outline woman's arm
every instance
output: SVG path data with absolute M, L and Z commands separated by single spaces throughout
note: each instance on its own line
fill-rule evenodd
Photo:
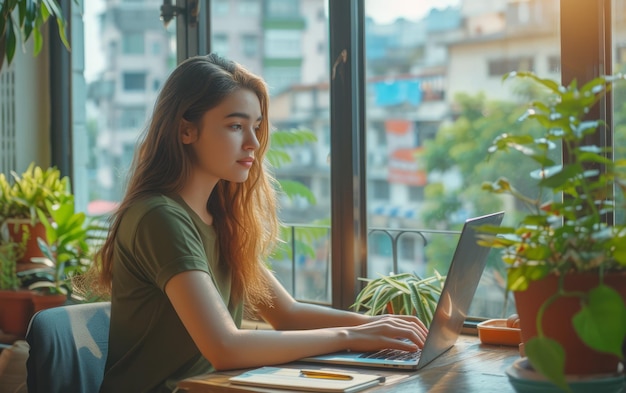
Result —
M 368 351 L 389 348 L 414 351 L 423 344 L 423 334 L 415 322 L 401 318 L 380 318 L 356 326 L 340 327 L 306 330 L 249 330 L 237 328 L 210 277 L 205 271 L 188 271 L 173 276 L 166 285 L 165 291 L 178 315 L 201 352 L 213 365 L 216 369 L 232 369 L 277 364 L 293 361 L 304 357 L 347 349 L 359 351 Z M 279 294 L 276 300 L 276 311 L 266 313 L 276 320 L 284 320 L 291 312 L 294 317 L 306 316 L 308 320 L 315 315 L 325 315 L 329 321 L 359 323 L 366 320 L 347 312 L 312 309 L 292 304 L 284 296 Z M 412 343 L 403 342 L 398 338 L 408 338 Z M 290 310 L 282 310 L 287 305 Z
M 260 307 L 259 313 L 275 330 L 294 330 L 346 326 L 354 326 L 364 324 L 382 318 L 382 316 L 368 316 L 354 312 L 345 311 L 313 304 L 303 303 L 297 301 L 291 296 L 271 273 L 267 270 L 267 278 L 274 294 L 274 302 L 273 307 Z M 421 336 L 425 339 L 427 332 L 426 326 L 415 316 L 405 316 L 395 315 L 394 318 L 401 318 L 407 321 L 414 323 L 421 332 Z

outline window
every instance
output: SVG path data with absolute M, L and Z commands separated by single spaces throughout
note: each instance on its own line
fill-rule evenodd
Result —
M 548 59 L 548 72 L 550 73 L 554 73 L 559 74 L 561 69 L 561 61 L 560 56 L 549 56 Z
M 122 50 L 124 54 L 130 55 L 134 54 L 139 55 L 144 53 L 144 37 L 143 33 L 132 33 L 122 36 Z
M 229 13 L 229 0 L 215 0 L 211 1 L 212 12 L 217 16 L 221 16 L 226 15 Z
M 76 196 L 77 208 L 89 214 L 97 212 L 98 206 L 119 202 L 125 186 L 126 172 L 132 158 L 138 137 L 151 111 L 162 80 L 166 78 L 173 66 L 171 59 L 175 57 L 175 43 L 171 38 L 176 29 L 175 19 L 165 28 L 159 17 L 161 0 L 144 0 L 134 2 L 130 14 L 126 3 L 101 0 L 82 1 L 84 9 L 75 8 L 72 23 L 84 23 L 84 45 L 72 44 L 73 63 L 75 68 L 73 115 L 74 123 L 72 183 Z M 146 68 L 137 70 L 138 65 Z M 89 138 L 82 137 L 88 132 Z
M 281 17 L 297 15 L 299 13 L 300 3 L 299 1 L 287 0 L 267 0 L 266 6 L 267 8 L 267 15 L 270 17 Z
M 244 55 L 248 57 L 254 57 L 258 55 L 259 49 L 259 40 L 257 36 L 249 34 L 245 34 L 241 36 L 242 46 Z
M 298 67 L 267 67 L 265 70 L 264 78 L 269 87 L 270 91 L 277 93 L 281 92 L 290 86 L 296 84 L 301 81 L 301 69 Z
M 228 36 L 224 34 L 215 34 L 212 39 L 212 51 L 224 56 L 228 53 Z
M 483 175 L 492 178 L 496 171 L 484 166 L 475 154 L 484 150 L 489 128 L 502 128 L 483 122 L 487 118 L 507 122 L 514 111 L 513 87 L 500 82 L 503 73 L 524 68 L 546 76 L 585 76 L 581 69 L 598 69 L 600 62 L 579 49 L 569 33 L 561 34 L 561 17 L 586 0 L 513 2 L 505 0 L 482 2 L 462 0 L 421 1 L 402 9 L 396 1 L 365 0 L 365 54 L 361 58 L 348 56 L 350 66 L 361 71 L 363 92 L 352 82 L 350 70 L 328 66 L 342 63 L 342 50 L 355 40 L 351 9 L 362 2 L 320 0 L 316 5 L 295 0 L 259 2 L 265 8 L 235 31 L 227 26 L 211 31 L 212 48 L 244 64 L 267 79 L 272 88 L 272 121 L 277 129 L 306 128 L 318 136 L 308 149 L 313 166 L 304 172 L 290 163 L 276 170 L 278 179 L 307 178 L 306 185 L 317 198 L 300 216 L 292 211 L 288 223 L 300 229 L 312 224 L 329 228 L 327 234 L 312 241 L 314 255 L 296 249 L 294 261 L 276 261 L 276 272 L 298 298 L 349 307 L 359 283 L 343 274 L 352 271 L 357 276 L 377 272 L 388 273 L 392 267 L 392 242 L 355 226 L 355 222 L 390 229 L 429 228 L 427 247 L 411 236 L 398 241 L 399 266 L 412 259 L 425 275 L 430 272 L 434 255 L 456 240 L 454 233 L 463 219 L 495 205 L 483 203 L 476 188 Z M 176 46 L 163 44 L 159 53 L 149 42 L 147 51 L 159 58 L 145 70 L 135 71 L 137 54 L 127 59 L 127 51 L 137 47 L 134 29 L 123 30 L 114 22 L 120 6 L 117 2 L 86 0 L 84 16 L 75 11 L 76 19 L 85 21 L 85 73 L 76 61 L 74 73 L 84 79 L 73 84 L 102 93 L 81 103 L 74 93 L 74 134 L 88 128 L 95 137 L 74 139 L 72 171 L 79 205 L 88 212 L 91 200 L 120 200 L 126 167 L 140 129 L 139 108 L 145 108 L 144 120 L 149 114 L 159 85 L 174 65 Z M 482 306 L 472 311 L 483 316 L 502 315 L 502 290 L 496 255 L 491 255 L 489 270 L 477 296 Z M 613 71 L 621 71 L 625 65 L 624 0 L 612 0 L 611 49 Z M 175 20 L 165 30 L 159 19 L 160 0 L 145 0 L 132 6 L 152 15 L 146 29 L 167 44 L 175 29 Z M 614 92 L 615 158 L 624 158 L 625 136 L 620 110 L 626 94 Z M 384 125 L 390 120 L 402 120 L 412 125 L 403 146 L 389 147 L 388 140 L 397 136 Z M 309 107 L 293 107 L 296 97 L 304 91 L 331 102 L 334 120 L 321 100 L 307 100 Z M 213 21 L 231 14 L 228 1 L 210 0 Z M 288 16 L 308 21 L 305 26 L 284 28 L 267 20 Z M 330 100 L 332 79 L 342 78 L 347 95 Z M 390 178 L 389 171 L 393 161 L 414 176 Z M 349 252 L 361 244 L 363 232 L 367 234 L 366 260 Z M 382 80 L 390 85 L 385 92 L 388 105 L 381 105 L 376 90 Z M 252 10 L 257 2 L 240 1 L 232 15 Z M 242 48 L 236 48 L 237 36 L 258 37 L 256 46 L 240 40 Z M 361 96 L 368 107 L 362 125 L 357 100 Z M 326 6 L 329 18 L 318 19 L 319 8 Z M 319 271 L 313 280 L 307 280 L 304 271 Z M 355 132 L 338 134 L 337 124 Z M 366 172 L 356 164 L 360 160 L 366 160 Z M 408 150 L 392 160 L 393 152 Z M 331 209 L 330 196 L 339 208 Z M 75 44 L 72 55 L 83 49 Z M 53 140 L 60 131 L 53 128 Z
M 315 141 L 290 145 L 282 150 L 291 156 L 291 161 L 282 164 L 274 170 L 279 181 L 297 185 L 308 190 L 304 195 L 299 192 L 280 194 L 280 219 L 291 229 L 298 240 L 305 239 L 306 247 L 298 247 L 293 252 L 293 260 L 286 257 L 269 262 L 281 281 L 299 299 L 330 303 L 329 229 L 316 230 L 317 227 L 327 228 L 330 215 L 330 166 L 328 162 L 329 146 L 330 115 L 328 109 L 329 86 L 328 53 L 324 51 L 317 51 L 317 42 L 328 42 L 327 18 L 320 19 L 316 17 L 318 8 L 323 6 L 325 0 L 304 1 L 298 0 L 274 1 L 239 1 L 238 15 L 222 16 L 212 15 L 211 26 L 211 46 L 213 50 L 239 62 L 265 79 L 271 95 L 270 116 L 273 127 L 278 131 L 306 130 L 315 136 Z M 264 4 L 263 12 L 253 13 L 254 6 Z
M 388 182 L 379 180 L 374 180 L 376 181 L 372 181 L 370 189 L 373 199 L 378 200 L 388 200 L 390 195 L 390 186 Z
M 146 111 L 144 107 L 135 107 L 137 108 L 130 107 L 126 107 L 121 109 L 120 122 L 120 128 L 126 128 L 137 129 L 142 127 L 146 120 Z
M 146 72 L 126 72 L 122 74 L 123 80 L 123 91 L 144 91 L 146 87 Z
M 488 75 L 492 77 L 501 77 L 507 73 L 513 71 L 534 71 L 533 63 L 534 63 L 533 59 L 529 57 L 523 57 L 519 58 L 509 58 L 490 60 L 488 62 Z
M 506 209 L 505 219 L 513 219 L 513 209 L 481 192 L 481 184 L 486 181 L 495 181 L 502 172 L 509 174 L 523 187 L 524 171 L 517 163 L 486 159 L 487 151 L 497 132 L 507 128 L 520 133 L 510 121 L 523 113 L 515 87 L 500 81 L 510 71 L 534 71 L 545 77 L 558 77 L 560 35 L 554 29 L 539 34 L 525 27 L 546 24 L 558 25 L 558 0 L 516 2 L 505 0 L 485 2 L 449 1 L 445 6 L 436 1 L 425 1 L 421 7 L 401 8 L 399 0 L 388 0 L 384 2 L 365 1 L 365 50 L 367 55 L 364 66 L 366 113 L 364 128 L 368 162 L 365 169 L 368 176 L 367 200 L 368 227 L 385 228 L 392 238 L 384 244 L 393 249 L 382 252 L 381 241 L 368 232 L 368 249 L 376 252 L 367 258 L 367 273 L 370 278 L 385 273 L 390 265 L 396 273 L 415 271 L 430 276 L 436 270 L 444 275 L 451 260 L 460 229 L 465 219 Z M 472 314 L 500 318 L 504 309 L 504 288 L 501 280 L 504 268 L 497 251 L 492 250 L 483 279 L 472 304 Z M 426 241 L 421 241 L 414 228 L 426 228 L 419 231 Z M 411 39 L 406 39 L 405 31 L 412 31 Z M 386 154 L 387 160 L 381 160 L 379 154 Z
M 268 30 L 265 35 L 265 56 L 272 58 L 300 58 L 302 55 L 302 35 L 301 31 L 293 30 Z
M 240 0 L 238 6 L 239 14 L 243 16 L 249 16 L 254 17 L 258 16 L 261 12 L 261 0 Z
M 162 51 L 162 46 L 160 42 L 153 42 L 151 47 L 152 49 L 151 51 L 152 55 L 157 56 L 161 55 Z

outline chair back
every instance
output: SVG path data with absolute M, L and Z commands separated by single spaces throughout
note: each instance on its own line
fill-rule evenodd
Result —
M 27 384 L 29 393 L 93 393 L 98 391 L 102 382 L 108 350 L 108 342 L 110 315 L 110 302 L 99 302 L 95 303 L 77 304 L 51 308 L 37 312 L 31 319 L 26 339 L 30 346 L 29 356 L 27 360 Z

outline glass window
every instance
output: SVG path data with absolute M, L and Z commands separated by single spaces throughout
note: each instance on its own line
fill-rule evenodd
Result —
M 229 0 L 213 0 L 211 3 L 212 11 L 216 16 L 220 16 L 227 15 L 229 12 Z
M 241 36 L 241 39 L 243 54 L 248 57 L 256 57 L 260 49 L 259 46 L 259 41 L 258 36 L 249 34 L 245 34 Z
M 132 33 L 127 35 L 122 36 L 122 48 L 123 54 L 127 55 L 138 54 L 144 54 L 144 38 L 143 33 Z
M 145 90 L 146 84 L 146 72 L 124 72 L 122 75 L 123 91 L 141 91 Z
M 543 77 L 560 78 L 558 63 L 560 59 L 559 0 L 529 1 L 499 1 L 477 2 L 457 0 L 408 2 L 400 0 L 365 0 L 366 94 L 367 178 L 368 226 L 386 229 L 393 235 L 386 247 L 397 247 L 396 252 L 380 252 L 380 239 L 373 239 L 371 229 L 368 241 L 376 252 L 368 257 L 368 277 L 389 273 L 389 267 L 397 267 L 398 272 L 417 272 L 430 276 L 436 270 L 445 275 L 462 223 L 467 218 L 506 209 L 505 219 L 514 220 L 516 207 L 506 200 L 497 200 L 480 189 L 483 181 L 494 181 L 504 172 L 511 175 L 516 183 L 522 185 L 527 172 L 515 162 L 504 162 L 496 157 L 487 161 L 487 149 L 496 135 L 505 129 L 524 133 L 514 122 L 524 110 L 521 104 L 532 92 L 500 80 L 507 72 L 520 70 L 533 71 Z M 491 250 L 488 266 L 472 306 L 472 314 L 487 317 L 502 317 L 505 302 L 503 282 L 504 268 L 498 252 Z M 428 242 L 404 236 L 421 232 Z
M 300 58 L 302 51 L 302 31 L 296 30 L 277 30 L 270 30 L 265 32 L 264 36 L 266 57 L 281 58 Z
M 145 115 L 146 115 L 146 111 L 144 107 L 125 107 L 120 110 L 120 128 L 124 128 L 137 129 L 143 126 L 146 120 Z
M 300 0 L 267 0 L 266 7 L 268 17 L 282 17 L 289 16 L 298 15 L 299 11 L 300 4 Z
M 238 5 L 238 9 L 240 14 L 246 16 L 258 16 L 261 11 L 261 0 L 240 0 Z
M 286 143 L 276 148 L 290 157 L 288 161 L 282 161 L 275 165 L 275 174 L 282 186 L 280 197 L 280 218 L 285 224 L 284 238 L 289 246 L 282 252 L 278 252 L 270 263 L 282 283 L 299 299 L 330 303 L 329 224 L 330 211 L 329 162 L 329 97 L 328 54 L 317 50 L 318 42 L 328 42 L 327 18 L 319 19 L 318 10 L 324 6 L 325 0 L 299 0 L 265 1 L 265 13 L 247 14 L 234 12 L 227 17 L 211 16 L 211 48 L 262 76 L 268 84 L 271 96 L 270 121 L 275 130 L 271 138 Z M 259 2 L 239 2 L 239 10 L 251 6 Z M 290 137 L 290 133 L 304 133 L 307 137 L 301 139 Z M 307 23 L 290 23 L 295 20 Z M 222 45 L 227 40 L 231 45 Z M 236 30 L 231 26 L 242 26 Z
M 73 40 L 72 53 L 74 63 L 84 57 L 84 73 L 76 86 L 84 86 L 84 100 L 74 100 L 73 181 L 78 208 L 90 214 L 99 214 L 103 205 L 109 206 L 120 201 L 126 180 L 126 172 L 130 164 L 138 136 L 151 112 L 160 84 L 168 75 L 176 57 L 175 48 L 172 44 L 177 23 L 173 19 L 166 29 L 160 19 L 161 0 L 146 0 L 134 2 L 130 5 L 123 2 L 100 0 L 83 1 L 82 20 L 75 18 L 71 23 L 82 23 L 85 32 L 81 41 Z M 133 70 L 139 64 L 147 68 L 139 71 Z
M 212 38 L 212 51 L 219 54 L 224 55 L 229 52 L 228 51 L 228 43 L 229 39 L 228 35 L 224 34 L 215 34 Z
M 533 91 L 501 82 L 502 73 L 525 68 L 548 78 L 560 78 L 559 0 L 494 0 L 483 2 L 468 0 L 365 0 L 365 74 L 367 179 L 368 275 L 405 271 L 427 274 L 446 268 L 463 219 L 502 208 L 508 210 L 505 219 L 512 220 L 518 207 L 505 200 L 494 200 L 479 189 L 482 181 L 495 179 L 503 170 L 518 174 L 523 187 L 524 169 L 511 162 L 486 162 L 484 153 L 496 132 L 510 126 L 521 112 L 520 105 Z M 292 248 L 276 255 L 271 265 L 287 288 L 300 299 L 330 303 L 330 151 L 328 16 L 321 10 L 328 6 L 327 0 L 298 0 L 238 1 L 212 0 L 211 48 L 239 62 L 268 81 L 272 93 L 271 119 L 277 139 L 284 133 L 307 131 L 315 137 L 283 148 L 292 159 L 276 166 L 275 173 L 283 186 L 281 216 L 286 228 L 284 238 Z M 146 0 L 133 3 L 133 22 L 142 15 L 142 23 L 119 23 L 123 2 L 92 0 L 84 2 L 84 46 L 73 45 L 74 62 L 84 54 L 84 102 L 74 102 L 74 183 L 78 205 L 89 213 L 93 201 L 119 201 L 136 139 L 160 86 L 175 63 L 175 20 L 165 29 L 159 19 L 160 0 Z M 503 315 L 503 268 L 496 251 L 492 253 L 471 313 L 491 318 Z M 612 0 L 613 70 L 622 72 L 626 63 L 625 0 Z M 618 89 L 614 97 L 616 158 L 625 158 L 626 129 L 620 115 L 626 95 Z M 150 47 L 149 70 L 135 71 L 137 53 L 127 57 L 137 43 L 138 25 Z M 262 3 L 264 12 L 253 12 Z M 425 235 L 425 243 L 416 232 Z
M 301 69 L 298 67 L 285 67 L 275 66 L 271 67 L 269 66 L 265 68 L 265 73 L 264 78 L 269 87 L 271 92 L 280 92 L 292 85 L 297 84 L 301 81 Z

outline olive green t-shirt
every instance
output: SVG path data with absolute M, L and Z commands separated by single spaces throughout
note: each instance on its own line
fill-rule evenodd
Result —
M 124 213 L 115 241 L 108 358 L 100 393 L 141 392 L 170 392 L 178 381 L 187 377 L 212 371 L 212 366 L 200 353 L 177 315 L 164 291 L 167 281 L 176 274 L 191 270 L 205 271 L 211 276 L 236 325 L 241 325 L 243 307 L 241 303 L 231 304 L 231 274 L 229 269 L 219 262 L 219 251 L 214 228 L 204 223 L 185 203 L 180 197 L 168 197 L 159 194 L 137 202 Z M 213 307 L 208 302 L 205 307 Z

